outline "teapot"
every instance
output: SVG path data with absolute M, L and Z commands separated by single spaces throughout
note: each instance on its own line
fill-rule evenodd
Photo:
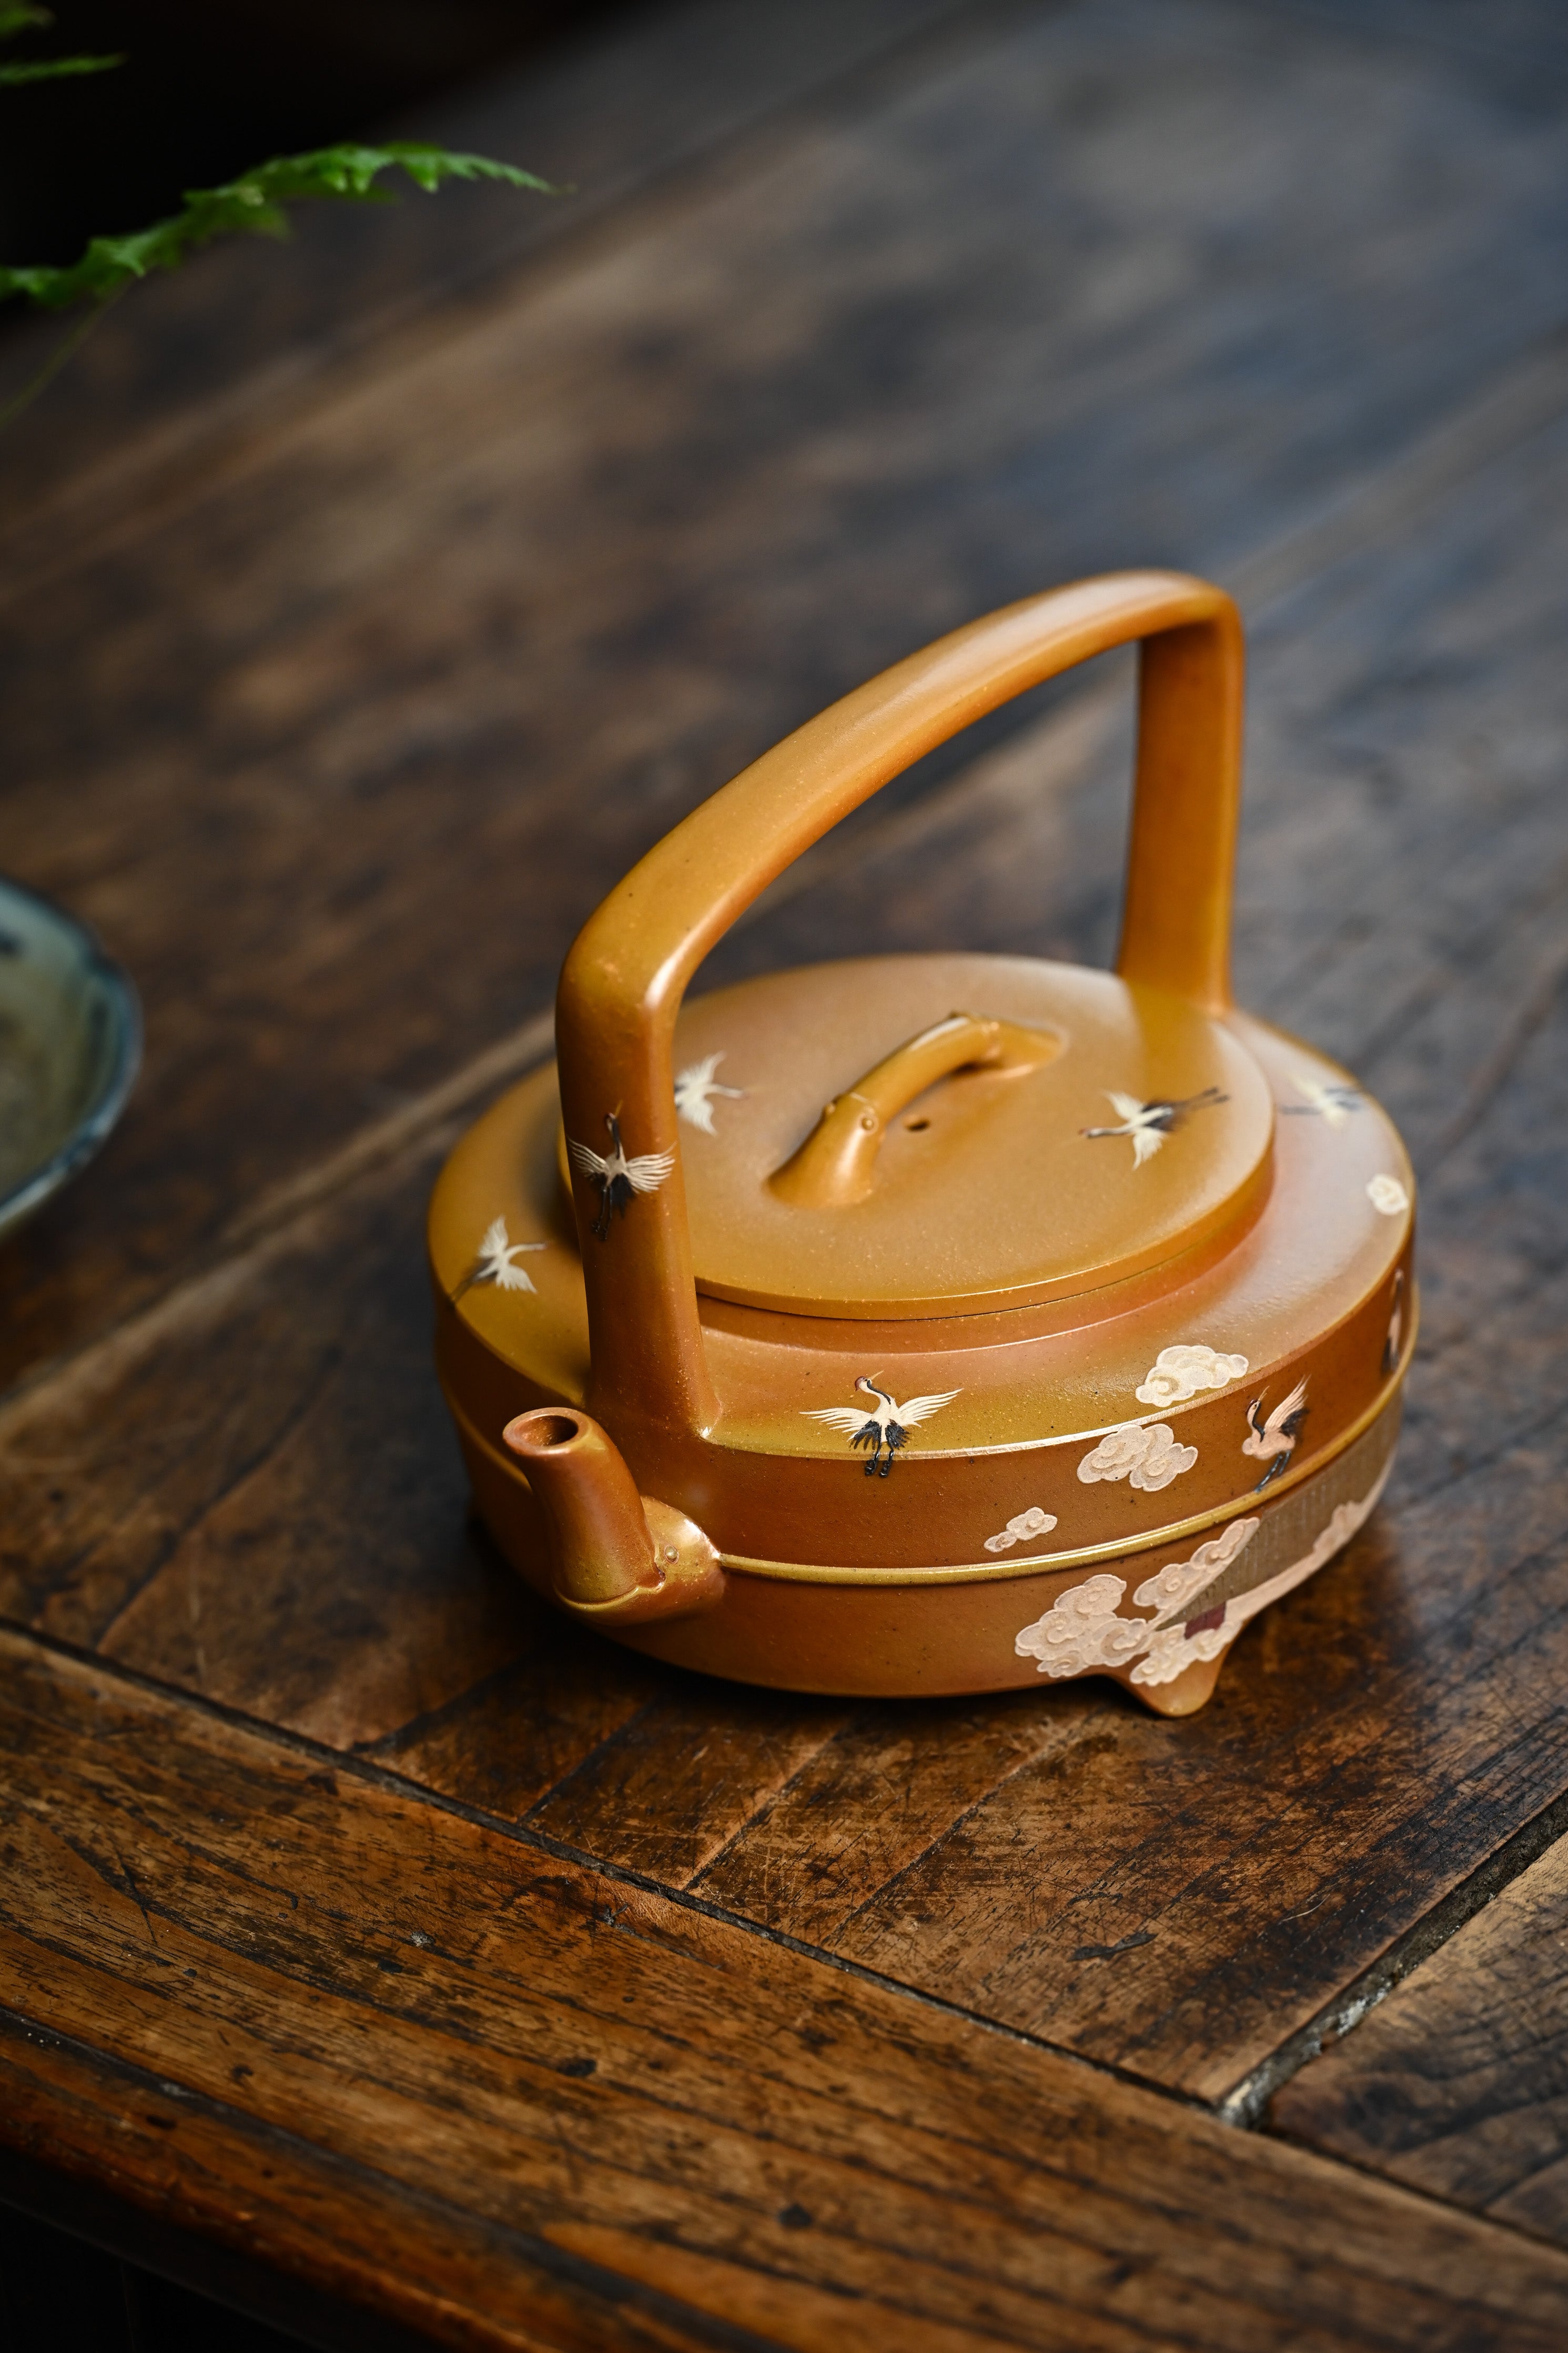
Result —
M 556 1006 L 557 1059 L 507 1091 L 456 1145 L 436 1186 L 427 1223 L 439 1372 L 483 1520 L 520 1575 L 574 1618 L 657 1658 L 720 1676 L 824 1694 L 962 1694 L 1107 1674 L 1165 1716 L 1201 1707 L 1242 1627 L 1329 1561 L 1371 1514 L 1389 1472 L 1416 1323 L 1413 1171 L 1393 1123 L 1343 1068 L 1231 1002 L 1228 943 L 1241 767 L 1243 630 L 1230 598 L 1191 575 L 1154 570 L 1089 578 L 1003 607 L 899 663 L 793 733 L 686 818 L 607 895 L 566 955 Z M 1114 973 L 1014 956 L 945 953 L 854 958 L 769 975 L 686 1001 L 700 961 L 773 879 L 909 764 L 1014 696 L 1114 646 L 1140 642 L 1138 747 L 1122 930 Z

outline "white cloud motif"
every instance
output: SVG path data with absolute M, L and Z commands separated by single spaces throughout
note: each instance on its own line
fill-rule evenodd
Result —
M 1152 1635 L 1147 1652 L 1131 1670 L 1131 1682 L 1152 1686 L 1173 1681 L 1192 1663 L 1214 1659 L 1231 1644 L 1251 1618 L 1313 1575 L 1357 1533 L 1377 1505 L 1392 1465 L 1385 1463 L 1370 1493 L 1360 1501 L 1339 1504 L 1308 1553 L 1275 1575 L 1225 1603 L 1220 1622 L 1187 1639 L 1180 1621 L 1163 1626 Z
M 1199 1546 L 1187 1562 L 1168 1564 L 1137 1588 L 1133 1599 L 1140 1606 L 1154 1609 L 1158 1614 L 1174 1613 L 1243 1550 L 1262 1523 L 1255 1516 L 1231 1521 L 1216 1536 Z
M 1019 1631 L 1014 1643 L 1017 1656 L 1037 1658 L 1039 1672 L 1057 1680 L 1103 1668 L 1121 1666 L 1145 1646 L 1149 1621 L 1118 1617 L 1115 1609 L 1126 1589 L 1123 1578 L 1101 1573 L 1060 1596 L 1040 1619 Z
M 1125 1477 L 1132 1488 L 1147 1492 L 1159 1492 L 1198 1461 L 1197 1448 L 1178 1443 L 1168 1425 L 1128 1423 L 1108 1432 L 1078 1466 L 1078 1478 L 1084 1483 L 1119 1481 Z
M 1164 1410 L 1185 1402 L 1200 1390 L 1223 1388 L 1246 1375 L 1249 1367 L 1248 1359 L 1243 1355 L 1218 1353 L 1205 1344 L 1185 1344 L 1163 1348 L 1149 1374 L 1134 1393 L 1140 1402 Z
M 1016 1544 L 1047 1533 L 1058 1525 L 1057 1516 L 1038 1507 L 1031 1507 L 1009 1520 L 1003 1531 L 984 1540 L 984 1549 L 994 1554 L 1005 1552 Z
M 1116 1617 L 1127 1581 L 1102 1574 L 1057 1597 L 1046 1613 L 1012 1638 L 1019 1658 L 1039 1661 L 1039 1672 L 1058 1683 L 1067 1675 L 1086 1675 L 1136 1661 L 1130 1680 L 1145 1684 L 1173 1682 L 1202 1659 L 1218 1659 L 1253 1617 L 1317 1572 L 1370 1520 L 1390 1471 L 1386 1463 L 1360 1502 L 1337 1505 L 1309 1554 L 1219 1606 L 1221 1622 L 1188 1636 L 1182 1622 Z M 1165 1578 L 1174 1581 L 1204 1560 L 1204 1577 L 1210 1577 L 1256 1537 L 1258 1520 L 1233 1520 L 1224 1533 L 1201 1545 L 1190 1560 L 1172 1563 L 1138 1586 L 1133 1600 L 1152 1603 Z
M 1130 1681 L 1152 1687 L 1173 1681 L 1191 1665 L 1218 1658 L 1258 1611 L 1304 1582 L 1341 1549 L 1369 1518 L 1380 1498 L 1392 1464 L 1385 1462 L 1372 1489 L 1362 1500 L 1339 1504 L 1309 1552 L 1289 1566 L 1217 1607 L 1219 1621 L 1188 1636 L 1181 1618 L 1159 1620 L 1116 1615 L 1126 1588 L 1124 1579 L 1103 1572 L 1061 1595 L 1040 1619 L 1020 1630 L 1014 1641 L 1017 1656 L 1037 1658 L 1040 1672 L 1058 1679 L 1131 1664 Z M 1202 1564 L 1205 1580 L 1242 1551 L 1260 1525 L 1257 1518 L 1231 1522 L 1219 1536 L 1200 1546 L 1188 1563 L 1169 1565 L 1139 1587 L 1133 1599 L 1146 1606 L 1171 1592 L 1175 1608 L 1181 1607 L 1176 1585 Z M 1194 1578 L 1186 1584 L 1187 1596 L 1198 1589 Z
M 1173 1682 L 1190 1666 L 1215 1659 L 1228 1647 L 1241 1629 L 1239 1624 L 1222 1623 L 1188 1638 L 1179 1621 L 1161 1629 L 1152 1636 L 1147 1652 L 1131 1670 L 1131 1681 L 1149 1686 Z
M 1392 1217 L 1402 1215 L 1409 1207 L 1409 1198 L 1405 1188 L 1399 1180 L 1387 1174 L 1380 1174 L 1370 1179 L 1365 1188 L 1367 1196 L 1375 1209 L 1382 1215 Z

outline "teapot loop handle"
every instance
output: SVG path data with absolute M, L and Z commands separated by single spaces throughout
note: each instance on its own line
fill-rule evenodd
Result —
M 1182 996 L 1217 1016 L 1228 1008 L 1231 895 L 1239 799 L 1244 650 L 1239 614 L 1223 590 L 1186 574 L 1152 571 L 1107 575 L 1058 588 L 994 611 L 897 664 L 794 733 L 703 803 L 651 849 L 605 900 L 575 940 L 561 974 L 556 1022 L 563 1113 L 568 1139 L 603 1155 L 610 1114 L 627 1158 L 672 1155 L 668 1173 L 606 1221 L 606 1196 L 580 1167 L 574 1187 L 584 1268 L 593 1365 L 589 1406 L 637 1459 L 641 1432 L 667 1460 L 669 1431 L 705 1432 L 719 1417 L 700 1335 L 673 1096 L 673 1032 L 681 1000 L 698 965 L 767 885 L 841 819 L 923 754 L 1016 695 L 1117 645 L 1141 640 L 1138 749 L 1118 974 Z

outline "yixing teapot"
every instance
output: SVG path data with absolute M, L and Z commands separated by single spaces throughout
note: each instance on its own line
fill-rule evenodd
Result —
M 1230 1003 L 1227 945 L 1239 791 L 1243 646 L 1237 609 L 1220 590 L 1181 574 L 1130 573 L 1081 582 L 999 610 L 896 666 L 795 733 L 678 825 L 601 904 L 565 959 L 556 1010 L 559 1060 L 511 1088 L 457 1145 L 437 1186 L 428 1219 L 441 1374 L 483 1517 L 515 1568 L 572 1615 L 655 1657 L 723 1676 L 821 1694 L 957 1694 L 1108 1673 L 1165 1715 L 1200 1707 L 1241 1627 L 1331 1558 L 1371 1514 L 1388 1472 L 1415 1327 L 1411 1168 L 1392 1123 L 1339 1066 Z M 1142 640 L 1139 753 L 1121 944 L 1114 975 L 1023 958 L 951 954 L 858 959 L 781 973 L 683 1002 L 700 961 L 773 878 L 910 763 L 1006 700 L 1110 647 Z

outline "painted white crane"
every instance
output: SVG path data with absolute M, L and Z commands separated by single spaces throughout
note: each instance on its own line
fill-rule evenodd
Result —
M 1082 1132 L 1087 1137 L 1129 1137 L 1133 1145 L 1135 1168 L 1160 1151 L 1169 1134 L 1192 1111 L 1210 1107 L 1226 1099 L 1220 1089 L 1213 1086 L 1190 1098 L 1144 1101 L 1120 1091 L 1107 1091 L 1107 1099 L 1118 1114 L 1119 1124 L 1086 1128 Z
M 866 1476 L 888 1476 L 895 1452 L 906 1443 L 910 1430 L 940 1410 L 961 1393 L 959 1389 L 918 1397 L 900 1404 L 867 1376 L 857 1378 L 855 1388 L 879 1399 L 872 1410 L 852 1407 L 836 1407 L 801 1410 L 806 1415 L 847 1435 L 852 1448 L 869 1447 L 870 1454 L 865 1465 Z
M 1382 1360 L 1382 1371 L 1384 1377 L 1391 1376 L 1398 1364 L 1403 1326 L 1403 1300 L 1405 1276 L 1403 1268 L 1396 1270 L 1393 1281 L 1390 1300 L 1390 1317 Z
M 1285 1104 L 1279 1107 L 1288 1113 L 1321 1116 L 1331 1128 L 1342 1128 L 1351 1113 L 1360 1107 L 1361 1091 L 1352 1085 L 1341 1082 L 1325 1082 L 1299 1071 L 1291 1074 L 1294 1085 L 1305 1100 L 1300 1103 Z
M 607 1240 L 613 1211 L 624 1217 L 632 1197 L 655 1193 L 673 1171 L 676 1156 L 674 1150 L 627 1157 L 623 1145 L 617 1115 L 605 1114 L 605 1124 L 611 1137 L 612 1150 L 603 1156 L 577 1141 L 569 1141 L 570 1157 L 579 1171 L 598 1187 L 602 1200 L 593 1230 L 601 1240 Z
M 1268 1466 L 1253 1492 L 1258 1493 L 1287 1469 L 1296 1446 L 1306 1414 L 1307 1382 L 1303 1378 L 1262 1422 L 1258 1418 L 1263 1398 L 1255 1398 L 1247 1407 L 1248 1436 L 1243 1442 L 1242 1452 L 1265 1462 Z
M 673 1084 L 678 1114 L 704 1134 L 715 1134 L 711 1099 L 716 1096 L 743 1099 L 746 1091 L 717 1082 L 715 1074 L 718 1066 L 726 1057 L 721 1050 L 679 1072 Z
M 526 1271 L 513 1261 L 521 1255 L 544 1250 L 546 1243 L 510 1243 L 505 1215 L 494 1219 L 482 1236 L 475 1263 L 451 1295 L 454 1304 L 472 1286 L 489 1282 L 502 1290 L 533 1292 L 535 1287 Z

